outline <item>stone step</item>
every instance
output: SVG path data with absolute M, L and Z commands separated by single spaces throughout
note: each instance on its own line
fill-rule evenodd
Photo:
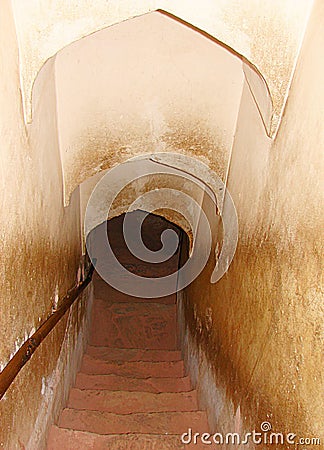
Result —
M 100 299 L 95 299 L 93 307 L 93 311 L 92 326 L 90 342 L 91 345 L 124 348 L 135 348 L 169 350 L 177 350 L 176 321 L 176 306 L 156 303 L 110 303 Z
M 206 413 L 202 411 L 186 412 L 167 412 L 145 413 L 117 414 L 102 411 L 80 410 L 65 408 L 62 412 L 59 421 L 59 426 L 65 428 L 102 434 L 144 433 L 147 434 L 176 434 L 180 435 L 191 428 L 201 433 L 206 432 L 208 428 Z
M 80 371 L 83 373 L 92 374 L 99 374 L 103 375 L 108 374 L 112 374 L 137 378 L 160 377 L 165 377 L 169 378 L 174 377 L 184 377 L 184 364 L 182 360 L 176 361 L 164 361 L 160 362 L 144 361 L 105 361 L 93 358 L 88 355 L 84 355 Z
M 75 387 L 71 389 L 67 405 L 60 415 L 58 426 L 51 426 L 47 450 L 130 450 L 144 450 L 201 449 L 207 447 L 199 443 L 182 443 L 181 438 L 182 433 L 186 438 L 189 428 L 193 433 L 208 433 L 209 429 L 205 412 L 199 411 L 196 391 L 192 389 L 189 377 L 184 376 L 184 365 L 177 340 L 176 303 L 176 294 L 158 298 L 139 298 L 127 295 L 111 287 L 95 272 L 93 277 L 94 295 L 90 341 L 82 361 L 81 370 L 77 375 Z M 152 279 L 147 294 L 156 292 L 157 284 L 156 278 L 175 272 L 178 268 L 179 251 L 163 264 L 148 263 L 130 253 L 123 240 L 122 215 L 109 223 L 108 228 L 111 242 L 119 260 L 129 271 L 143 277 Z M 150 220 L 143 222 L 142 236 L 146 246 L 155 251 L 161 248 L 161 234 L 165 229 L 165 221 L 157 216 L 151 216 Z M 107 257 L 105 248 L 98 241 L 96 250 L 101 259 Z M 137 212 L 133 215 L 136 223 L 145 213 Z
M 138 276 L 153 279 L 155 278 L 166 277 L 178 271 L 178 260 L 175 261 L 168 265 L 166 264 L 158 264 L 142 262 L 135 259 L 131 260 L 127 257 L 122 257 L 118 258 L 119 261 L 126 270 Z
M 191 384 L 188 376 L 179 378 L 152 378 L 152 377 L 144 379 L 138 378 L 125 377 L 117 375 L 91 375 L 82 373 L 78 373 L 76 379 L 75 387 L 81 389 L 89 389 L 118 391 L 123 390 L 135 392 L 139 391 L 156 393 L 169 392 L 187 392 L 191 390 Z
M 74 388 L 71 389 L 67 407 L 82 410 L 94 410 L 111 412 L 117 414 L 144 413 L 175 411 L 198 411 L 196 391 L 183 392 L 179 393 L 159 393 L 159 394 L 144 392 L 114 391 L 100 390 L 82 390 Z
M 181 438 L 177 435 L 139 434 L 115 435 L 117 434 L 107 435 L 101 435 L 93 433 L 78 431 L 52 426 L 50 431 L 47 450 L 124 450 L 203 450 L 209 447 L 200 443 L 194 444 L 193 443 L 185 445 L 181 442 Z
M 181 360 L 181 352 L 177 350 L 168 351 L 166 350 L 155 350 L 135 349 L 137 348 L 129 349 L 124 349 L 89 345 L 86 350 L 86 354 L 94 358 L 99 359 L 106 361 L 152 361 L 177 361 Z
M 96 299 L 101 299 L 111 303 L 131 303 L 152 303 L 175 304 L 176 302 L 176 294 L 170 294 L 169 296 L 154 298 L 143 298 L 131 296 L 117 290 L 108 284 L 97 275 L 94 284 L 94 295 Z

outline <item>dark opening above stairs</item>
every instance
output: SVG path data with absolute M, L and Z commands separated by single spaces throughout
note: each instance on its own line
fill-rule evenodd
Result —
M 57 424 L 52 426 L 48 441 L 48 450 L 107 449 L 169 449 L 200 448 L 198 444 L 184 445 L 179 437 L 190 428 L 201 433 L 208 432 L 206 413 L 198 408 L 196 391 L 191 388 L 190 380 L 186 375 L 177 339 L 176 308 L 176 294 L 156 299 L 143 299 L 126 295 L 116 291 L 95 274 L 94 279 L 94 299 L 90 340 L 75 382 L 75 386 L 71 389 L 67 405 L 63 410 Z M 123 243 L 122 234 L 122 216 L 109 221 L 109 234 L 115 245 L 114 250 L 120 261 L 131 266 L 136 274 L 136 262 Z M 153 249 L 160 245 L 160 233 L 170 225 L 166 220 L 151 214 L 145 221 L 144 236 L 145 243 Z M 141 275 L 154 276 L 177 270 L 179 255 L 177 254 L 158 268 L 149 263 L 140 265 Z

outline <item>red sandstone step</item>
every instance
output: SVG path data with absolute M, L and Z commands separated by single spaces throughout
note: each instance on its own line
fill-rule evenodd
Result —
M 163 263 L 152 263 L 139 260 L 137 258 L 131 257 L 127 254 L 118 254 L 118 260 L 123 267 L 128 271 L 137 275 L 141 277 L 150 278 L 155 278 L 164 277 L 170 275 L 178 270 L 178 257 Z
M 105 361 L 93 358 L 88 355 L 84 355 L 80 371 L 89 374 L 112 374 L 137 378 L 160 377 L 184 377 L 184 364 L 182 360 L 176 361 L 164 361 L 160 362 L 142 361 Z
M 131 296 L 117 290 L 112 287 L 100 278 L 94 281 L 94 295 L 96 299 L 101 299 L 107 302 L 116 303 L 124 302 L 129 303 L 129 302 L 136 303 L 152 303 L 175 304 L 176 302 L 176 294 L 172 294 L 168 296 L 156 298 L 143 298 Z
M 170 262 L 170 264 L 155 264 L 139 261 L 135 259 L 131 259 L 126 255 L 118 258 L 119 262 L 124 266 L 126 270 L 132 273 L 141 277 L 152 279 L 156 278 L 165 277 L 174 273 L 178 270 L 178 259 Z
M 135 433 L 158 434 L 181 434 L 186 431 L 189 427 L 200 432 L 205 432 L 208 428 L 206 413 L 201 411 L 187 412 L 168 412 L 146 413 L 117 414 L 99 411 L 79 410 L 66 408 L 62 412 L 59 421 L 59 427 L 68 428 L 81 431 L 87 431 L 99 434 L 112 434 Z
M 89 345 L 86 350 L 86 354 L 94 358 L 99 359 L 106 361 L 152 361 L 176 361 L 181 360 L 181 352 L 176 350 L 166 351 L 168 350 L 158 350 L 132 349 L 125 349 L 115 348 L 96 346 L 91 346 Z
M 93 310 L 92 329 L 90 341 L 90 345 L 105 346 L 123 348 L 135 348 L 169 350 L 177 350 L 176 323 L 176 306 L 156 303 L 111 303 L 98 299 L 94 301 Z
M 201 450 L 209 447 L 201 444 L 194 444 L 184 445 L 181 441 L 180 436 L 174 435 L 133 434 L 121 435 L 100 435 L 93 433 L 78 431 L 52 426 L 50 431 L 47 450 L 124 450 L 192 450 L 190 449 Z
M 189 377 L 173 378 L 146 378 L 146 379 L 126 377 L 115 375 L 91 375 L 82 373 L 78 373 L 76 379 L 75 387 L 81 389 L 88 389 L 120 391 L 120 390 L 133 391 L 131 392 L 139 391 L 156 393 L 167 392 L 186 392 L 191 390 L 191 385 Z
M 159 394 L 144 392 L 114 391 L 100 390 L 82 390 L 75 388 L 71 389 L 67 407 L 82 410 L 94 410 L 111 412 L 117 414 L 143 413 L 147 412 L 186 411 L 197 411 L 198 408 L 196 395 L 196 391 L 176 393 L 159 393 Z

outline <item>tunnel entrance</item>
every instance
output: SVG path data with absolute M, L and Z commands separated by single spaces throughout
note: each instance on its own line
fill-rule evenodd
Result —
M 72 447 L 72 443 L 82 442 L 82 432 L 89 432 L 103 448 L 130 448 L 135 441 L 139 448 L 179 448 L 181 436 L 193 423 L 201 433 L 208 430 L 207 413 L 199 409 L 196 390 L 192 388 L 191 382 L 186 373 L 180 349 L 180 342 L 177 326 L 177 293 L 162 297 L 148 298 L 133 297 L 113 288 L 96 273 L 94 280 L 94 298 L 91 329 L 88 346 L 74 387 L 70 393 L 68 404 L 61 414 L 58 427 L 52 430 L 49 441 L 53 448 L 67 449 Z M 89 238 L 103 253 L 99 256 L 104 257 L 105 246 L 102 237 L 107 234 L 115 255 L 122 266 L 133 273 L 150 279 L 153 285 L 159 277 L 175 272 L 185 261 L 183 249 L 190 243 L 181 229 L 160 216 L 137 209 L 102 223 L 89 234 Z M 139 237 L 136 231 L 137 223 L 141 224 L 141 239 L 146 248 L 155 253 L 165 250 L 165 233 L 171 231 L 178 237 L 174 253 L 164 261 L 156 264 L 146 260 L 147 255 L 137 241 Z M 63 435 L 66 429 L 74 429 L 73 438 Z M 130 229 L 125 238 L 124 224 L 129 219 Z M 136 256 L 128 249 L 129 245 L 138 252 Z
M 189 239 L 186 233 L 178 226 L 161 216 L 140 210 L 126 213 L 102 223 L 90 232 L 88 238 L 91 241 L 97 255 L 104 260 L 105 258 L 105 243 L 102 239 L 107 236 L 113 252 L 116 258 L 123 267 L 128 271 L 138 276 L 152 279 L 153 287 L 155 278 L 165 277 L 175 273 L 184 265 L 188 258 L 189 254 Z M 167 230 L 172 231 L 176 234 L 178 241 L 174 252 L 169 258 L 166 253 L 161 255 L 162 262 L 151 262 L 146 259 L 145 250 L 149 250 L 149 252 L 161 252 L 163 245 L 161 238 Z M 122 298 L 133 301 L 139 298 L 123 293 L 114 288 L 95 271 L 94 279 L 95 295 L 100 297 L 115 296 L 119 299 Z M 126 216 L 129 222 L 130 226 L 127 231 L 127 240 L 125 237 L 123 226 Z M 139 246 L 136 241 L 138 237 L 136 230 L 141 223 L 141 237 L 142 241 Z M 172 294 L 168 297 L 173 297 L 176 302 L 176 294 Z M 128 247 L 130 243 L 132 250 Z

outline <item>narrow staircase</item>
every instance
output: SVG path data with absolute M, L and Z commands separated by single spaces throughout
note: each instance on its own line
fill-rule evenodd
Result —
M 75 385 L 71 390 L 67 404 L 61 414 L 57 425 L 53 425 L 50 431 L 47 450 L 156 449 L 167 449 L 202 448 L 198 445 L 186 445 L 181 442 L 181 435 L 190 429 L 201 433 L 208 432 L 206 413 L 198 408 L 196 391 L 192 389 L 190 381 L 184 370 L 184 365 L 178 345 L 176 317 L 176 294 L 156 299 L 142 299 L 122 294 L 108 285 L 96 274 L 94 278 L 94 288 L 95 298 L 93 307 L 91 336 Z M 125 250 L 119 245 L 119 254 L 124 261 Z M 152 221 L 159 224 L 163 220 L 153 215 Z M 146 268 L 146 275 L 152 272 L 152 265 Z M 176 259 L 168 263 L 175 266 Z M 119 230 L 117 221 L 114 232 Z

